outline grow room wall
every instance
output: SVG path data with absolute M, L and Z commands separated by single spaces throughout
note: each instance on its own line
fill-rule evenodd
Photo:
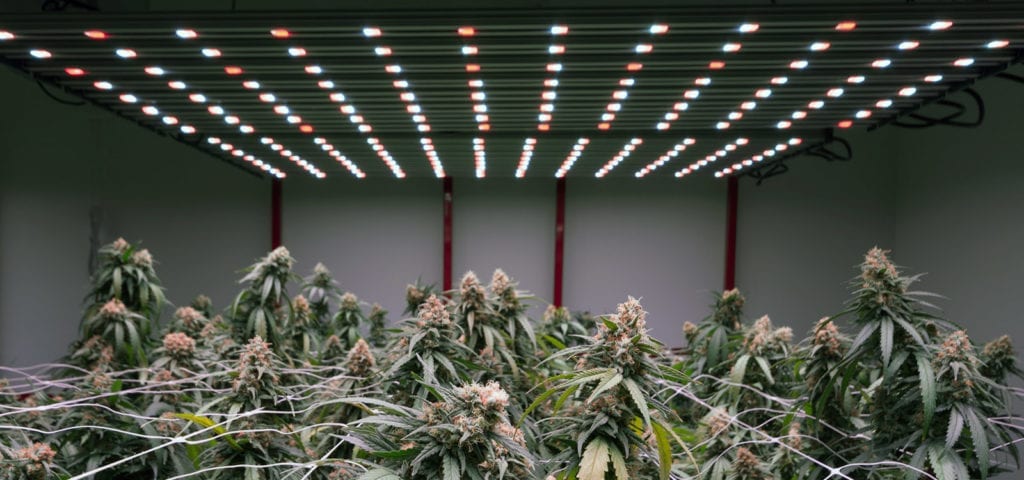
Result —
M 820 316 L 838 311 L 847 295 L 845 284 L 861 254 L 875 244 L 895 249 L 895 259 L 915 271 L 931 271 L 922 287 L 951 297 L 941 303 L 953 319 L 964 322 L 982 340 L 1004 331 L 1024 336 L 1014 311 L 1015 286 L 1024 284 L 1024 262 L 1017 246 L 1024 244 L 1024 229 L 1014 208 L 1024 200 L 1014 118 L 1024 97 L 1010 82 L 988 80 L 978 88 L 989 101 L 988 121 L 978 130 L 960 131 L 938 128 L 916 133 L 889 127 L 873 133 L 849 132 L 856 154 L 853 162 L 833 164 L 814 159 L 793 160 L 793 171 L 757 187 L 747 179 L 740 183 L 738 282 L 749 298 L 750 314 L 766 313 L 801 332 Z M 181 305 L 202 291 L 223 307 L 234 294 L 238 270 L 269 248 L 270 184 L 93 108 L 61 105 L 47 98 L 31 81 L 2 69 L 0 79 L 7 101 L 0 122 L 0 364 L 25 365 L 52 360 L 62 354 L 75 334 L 90 254 L 90 210 L 99 212 L 96 232 L 100 244 L 121 235 L 153 249 L 171 301 Z M 712 290 L 721 289 L 725 222 L 725 181 L 697 178 L 681 182 L 604 182 L 570 179 L 567 195 L 565 297 L 567 305 L 603 313 L 628 294 L 644 296 L 655 334 L 671 345 L 679 343 L 679 325 L 703 316 Z M 399 313 L 404 285 L 417 277 L 438 282 L 441 270 L 441 199 L 438 181 L 417 180 L 377 182 L 329 181 L 317 184 L 289 179 L 284 186 L 284 239 L 306 272 L 318 260 L 326 262 L 346 288 Z M 552 284 L 554 183 L 547 180 L 456 179 L 454 270 L 457 276 L 470 267 L 485 277 L 495 267 L 503 267 L 541 298 L 550 299 Z

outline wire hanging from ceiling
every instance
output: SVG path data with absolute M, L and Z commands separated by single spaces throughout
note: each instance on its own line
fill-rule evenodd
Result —
M 780 156 L 753 169 L 739 175 L 747 176 L 756 180 L 756 185 L 761 185 L 765 180 L 789 172 L 789 167 L 787 162 L 793 158 L 806 155 L 821 158 L 829 162 L 845 162 L 853 160 L 853 147 L 845 138 L 830 136 L 824 140 L 810 144 L 803 148 L 795 150 Z M 838 151 L 833 147 L 838 146 Z
M 895 120 L 890 125 L 904 128 L 915 129 L 923 129 L 941 125 L 945 126 L 963 128 L 976 128 L 984 122 L 986 112 L 984 99 L 973 88 L 966 88 L 960 91 L 969 96 L 975 106 L 976 118 L 969 121 L 958 120 L 968 112 L 967 104 L 946 98 L 938 100 L 934 103 L 954 109 L 950 114 L 939 117 L 917 113 L 910 113 L 904 116 L 915 121 Z

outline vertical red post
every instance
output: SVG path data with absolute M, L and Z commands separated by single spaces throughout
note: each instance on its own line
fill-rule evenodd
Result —
M 736 262 L 737 236 L 738 189 L 738 178 L 735 176 L 731 176 L 727 180 L 726 231 L 725 256 L 724 289 L 729 290 L 735 288 Z
M 453 179 L 449 176 L 443 177 L 443 286 L 443 290 L 447 291 L 452 289 L 452 240 L 453 232 L 452 223 L 453 191 Z
M 556 180 L 556 211 L 554 269 L 554 281 L 553 304 L 557 307 L 561 307 L 563 303 L 564 242 L 565 205 L 566 181 L 564 177 Z
M 271 248 L 274 249 L 282 245 L 282 182 L 278 179 L 272 179 L 271 206 Z

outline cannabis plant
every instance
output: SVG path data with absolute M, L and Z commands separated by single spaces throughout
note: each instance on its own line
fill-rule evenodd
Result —
M 86 318 L 96 314 L 100 308 L 112 299 L 116 299 L 123 303 L 128 309 L 155 321 L 165 301 L 165 295 L 154 269 L 154 260 L 148 249 L 140 249 L 130 244 L 122 238 L 118 238 L 115 242 L 100 248 L 100 264 L 92 280 L 92 287 L 87 297 Z
M 538 345 L 545 354 L 555 353 L 559 350 L 585 343 L 588 330 L 578 319 L 574 318 L 567 308 L 549 305 L 542 316 L 542 321 L 537 332 Z
M 1016 441 L 1021 435 L 1016 428 L 987 420 L 994 417 L 1011 415 L 1002 378 L 989 378 L 982 374 L 983 364 L 965 333 L 954 325 L 928 312 L 929 304 L 921 299 L 929 294 L 909 290 L 919 277 L 902 275 L 883 250 L 874 247 L 865 257 L 857 283 L 856 298 L 847 312 L 860 329 L 839 367 L 842 372 L 830 381 L 867 386 L 860 391 L 871 434 L 868 451 L 856 460 L 887 459 L 910 464 L 913 476 L 922 471 L 943 480 L 984 479 L 1001 466 L 992 453 L 1005 453 L 1017 459 Z
M 205 363 L 202 358 L 197 356 L 196 343 L 195 339 L 182 332 L 167 333 L 163 338 L 161 347 L 154 350 L 152 354 L 155 359 L 151 367 L 157 372 L 155 378 L 159 381 L 168 381 L 192 378 L 205 369 Z
M 386 321 L 387 310 L 384 310 L 379 304 L 374 303 L 371 308 L 367 318 L 370 325 L 368 338 L 373 347 L 378 348 L 383 348 L 388 344 L 389 338 L 389 333 L 386 327 L 387 319 Z
M 248 268 L 240 283 L 248 283 L 248 287 L 238 294 L 231 307 L 231 316 L 237 338 L 243 342 L 255 337 L 266 339 L 280 352 L 284 352 L 284 346 L 282 332 L 287 318 L 284 309 L 291 310 L 292 306 L 288 298 L 286 288 L 288 282 L 296 278 L 291 271 L 294 261 L 285 247 L 279 247 Z
M 683 325 L 688 347 L 687 353 L 690 361 L 687 365 L 688 373 L 694 376 L 707 375 L 718 378 L 729 373 L 729 366 L 724 364 L 737 347 L 738 334 L 742 327 L 742 315 L 745 298 L 736 288 L 724 292 L 716 299 L 711 315 L 698 325 L 687 322 Z
M 293 260 L 283 247 L 262 258 L 246 272 L 243 289 L 223 319 L 204 296 L 177 310 L 154 342 L 149 334 L 156 320 L 151 259 L 122 241 L 105 248 L 107 274 L 97 274 L 69 364 L 0 372 L 15 377 L 13 388 L 0 379 L 0 480 L 174 478 L 295 480 L 383 479 L 396 480 L 470 479 L 623 480 L 627 478 L 688 480 L 980 479 L 1015 468 L 1023 429 L 1010 404 L 1021 392 L 1006 385 L 1021 374 L 1012 344 L 1005 336 L 980 347 L 958 326 L 940 318 L 881 249 L 868 252 L 847 310 L 819 321 L 806 340 L 793 343 L 791 331 L 764 317 L 744 322 L 742 295 L 734 289 L 717 296 L 712 313 L 702 323 L 684 325 L 687 346 L 671 353 L 647 334 L 644 308 L 632 297 L 603 318 L 551 306 L 539 322 L 528 317 L 529 298 L 499 269 L 486 287 L 471 273 L 445 297 L 418 283 L 405 291 L 412 316 L 388 331 L 384 311 L 376 305 L 365 315 L 355 294 L 341 295 L 326 269 L 317 267 L 299 296 L 287 296 Z M 113 290 L 115 266 L 122 286 Z
M 331 303 L 340 301 L 342 293 L 331 273 L 322 263 L 316 263 L 312 274 L 304 280 L 302 290 L 309 303 L 311 319 L 323 328 L 320 333 L 326 333 L 326 323 L 329 317 Z
M 424 405 L 421 409 L 409 408 L 383 401 L 368 402 L 383 413 L 356 422 L 361 426 L 354 434 L 357 444 L 372 455 L 379 466 L 362 475 L 362 479 L 420 480 L 447 479 L 530 479 L 534 462 L 526 447 L 523 434 L 510 423 L 507 412 L 509 396 L 498 384 L 493 382 L 485 385 L 473 383 L 450 388 L 438 386 L 430 389 L 436 400 Z
M 510 342 L 517 355 L 521 357 L 528 357 L 535 354 L 537 343 L 532 323 L 526 314 L 527 305 L 523 302 L 524 294 L 516 289 L 517 284 L 502 269 L 497 269 L 493 272 L 491 284 L 489 288 L 492 296 L 493 310 L 498 317 L 504 319 L 506 332 Z
M 176 332 L 183 333 L 193 338 L 197 337 L 201 335 L 209 320 L 205 311 L 191 306 L 176 308 L 172 321 L 168 324 L 167 329 L 168 333 L 172 333 Z
M 346 292 L 341 298 L 338 311 L 335 315 L 331 323 L 331 333 L 340 340 L 342 348 L 346 351 L 355 346 L 356 342 L 362 338 L 361 328 L 366 319 L 363 313 L 357 296 L 350 292 Z
M 6 446 L 0 441 L 0 477 L 9 480 L 44 480 L 68 475 L 65 470 L 54 464 L 56 452 L 49 444 L 37 442 L 29 442 L 24 440 L 20 442 L 16 441 L 11 446 Z
M 497 293 L 501 296 L 488 297 L 487 291 L 472 271 L 466 273 L 461 281 L 457 299 L 453 307 L 452 317 L 464 335 L 460 339 L 468 348 L 477 354 L 478 361 L 489 371 L 494 371 L 500 375 L 507 373 L 518 378 L 520 374 L 519 360 L 533 355 L 536 345 L 532 326 L 523 314 L 514 289 L 514 283 L 499 269 L 494 275 L 495 281 L 492 285 L 492 293 Z M 522 347 L 517 350 L 517 344 Z
M 236 369 L 230 374 L 230 393 L 207 402 L 194 414 L 179 415 L 203 427 L 212 428 L 212 446 L 199 453 L 195 461 L 208 472 L 205 477 L 210 479 L 235 478 L 242 474 L 247 478 L 275 480 L 288 477 L 284 469 L 267 469 L 262 466 L 277 464 L 281 459 L 302 457 L 302 451 L 292 440 L 299 437 L 285 434 L 289 416 L 258 412 L 275 409 L 284 392 L 281 372 L 284 366 L 269 345 L 258 336 L 249 340 L 239 356 Z M 227 411 L 219 415 L 218 411 Z
M 357 397 L 382 397 L 377 376 L 379 372 L 376 359 L 366 341 L 360 339 L 343 360 L 341 366 L 333 370 L 338 373 L 330 377 L 323 383 L 317 396 L 323 399 L 318 407 L 311 410 L 306 419 L 314 423 L 330 425 L 347 424 L 365 416 L 367 409 L 338 400 Z M 321 440 L 328 444 L 334 441 L 334 437 L 326 436 Z M 349 450 L 343 449 L 335 457 Z M 325 445 L 321 445 L 321 450 L 327 450 Z
M 212 301 L 207 295 L 199 294 L 191 301 L 190 307 L 197 311 L 206 318 L 212 318 L 214 313 Z
M 793 455 L 800 438 L 800 423 L 785 415 L 788 406 L 785 402 L 794 386 L 795 374 L 790 358 L 792 333 L 788 327 L 775 328 L 768 316 L 763 316 L 750 326 L 741 326 L 735 335 L 743 340 L 733 344 L 738 345 L 719 366 L 728 368 L 728 376 L 722 379 L 708 378 L 705 386 L 714 382 L 716 388 L 700 388 L 694 400 L 697 408 L 689 410 L 690 414 L 703 410 L 707 412 L 701 420 L 698 433 L 700 441 L 694 451 L 697 476 L 711 480 L 723 480 L 727 478 L 761 479 L 784 478 L 798 478 L 799 459 Z M 789 439 L 791 443 L 781 446 L 770 440 L 779 436 Z
M 556 454 L 551 462 L 551 473 L 560 479 L 604 480 L 608 474 L 617 480 L 624 480 L 637 473 L 668 479 L 673 463 L 671 443 L 673 439 L 682 444 L 672 431 L 677 415 L 658 398 L 657 387 L 658 382 L 682 382 L 683 377 L 664 360 L 662 345 L 649 336 L 646 329 L 646 312 L 636 299 L 631 298 L 618 306 L 617 314 L 604 319 L 590 343 L 561 351 L 559 355 L 576 361 L 576 371 L 551 378 L 553 385 L 541 394 L 527 410 L 527 415 L 543 405 L 552 425 L 543 433 L 544 440 Z M 559 399 L 548 406 L 549 399 L 556 393 Z M 649 460 L 653 454 L 657 456 L 657 461 Z
M 804 433 L 814 440 L 804 443 L 803 451 L 827 465 L 841 465 L 849 463 L 863 446 L 864 439 L 853 434 L 867 427 L 862 414 L 859 392 L 864 385 L 853 383 L 853 378 L 843 379 L 842 362 L 850 345 L 850 339 L 842 333 L 831 317 L 824 317 L 818 321 L 802 349 L 797 353 L 801 386 L 805 396 L 797 406 L 807 413 L 800 419 Z M 806 471 L 802 474 L 808 478 L 822 477 L 821 466 L 810 462 L 805 462 Z
M 82 348 L 87 347 L 92 343 L 99 347 L 109 346 L 113 349 L 114 360 L 118 366 L 126 367 L 143 366 L 147 365 L 147 349 L 149 340 L 150 322 L 147 317 L 131 311 L 119 300 L 115 298 L 110 300 L 84 321 L 81 328 L 81 338 L 86 339 L 78 351 L 72 355 L 72 360 L 84 358 L 78 353 Z
M 394 358 L 389 360 L 389 364 L 383 376 L 389 384 L 388 392 L 396 395 L 397 403 L 409 404 L 420 403 L 426 399 L 427 390 L 423 385 L 438 385 L 460 383 L 463 379 L 460 373 L 469 368 L 465 359 L 474 354 L 464 343 L 457 341 L 462 331 L 451 321 L 451 313 L 443 300 L 435 295 L 431 295 L 420 305 L 417 317 L 405 320 L 393 352 Z
M 403 313 L 407 315 L 415 315 L 419 310 L 421 304 L 427 300 L 430 296 L 438 293 L 435 286 L 431 284 L 424 284 L 421 280 L 417 279 L 416 283 L 407 285 L 406 290 L 406 308 Z
M 299 294 L 291 300 L 292 307 L 291 314 L 284 328 L 285 332 L 283 336 L 290 351 L 289 355 L 295 358 L 307 358 L 318 346 L 321 340 L 322 325 L 316 318 L 311 305 L 303 295 Z

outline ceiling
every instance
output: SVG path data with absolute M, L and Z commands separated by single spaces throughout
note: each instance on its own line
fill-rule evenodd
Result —
M 308 11 L 16 13 L 0 15 L 0 59 L 15 69 L 253 173 L 281 178 L 533 177 L 680 178 L 744 174 L 774 160 L 820 144 L 846 129 L 878 126 L 1018 63 L 1024 42 L 1024 6 L 1017 2 L 972 4 L 944 3 L 828 4 L 793 6 L 616 7 L 561 3 L 536 8 L 526 4 L 468 10 L 454 4 L 427 10 L 414 5 L 386 10 Z

